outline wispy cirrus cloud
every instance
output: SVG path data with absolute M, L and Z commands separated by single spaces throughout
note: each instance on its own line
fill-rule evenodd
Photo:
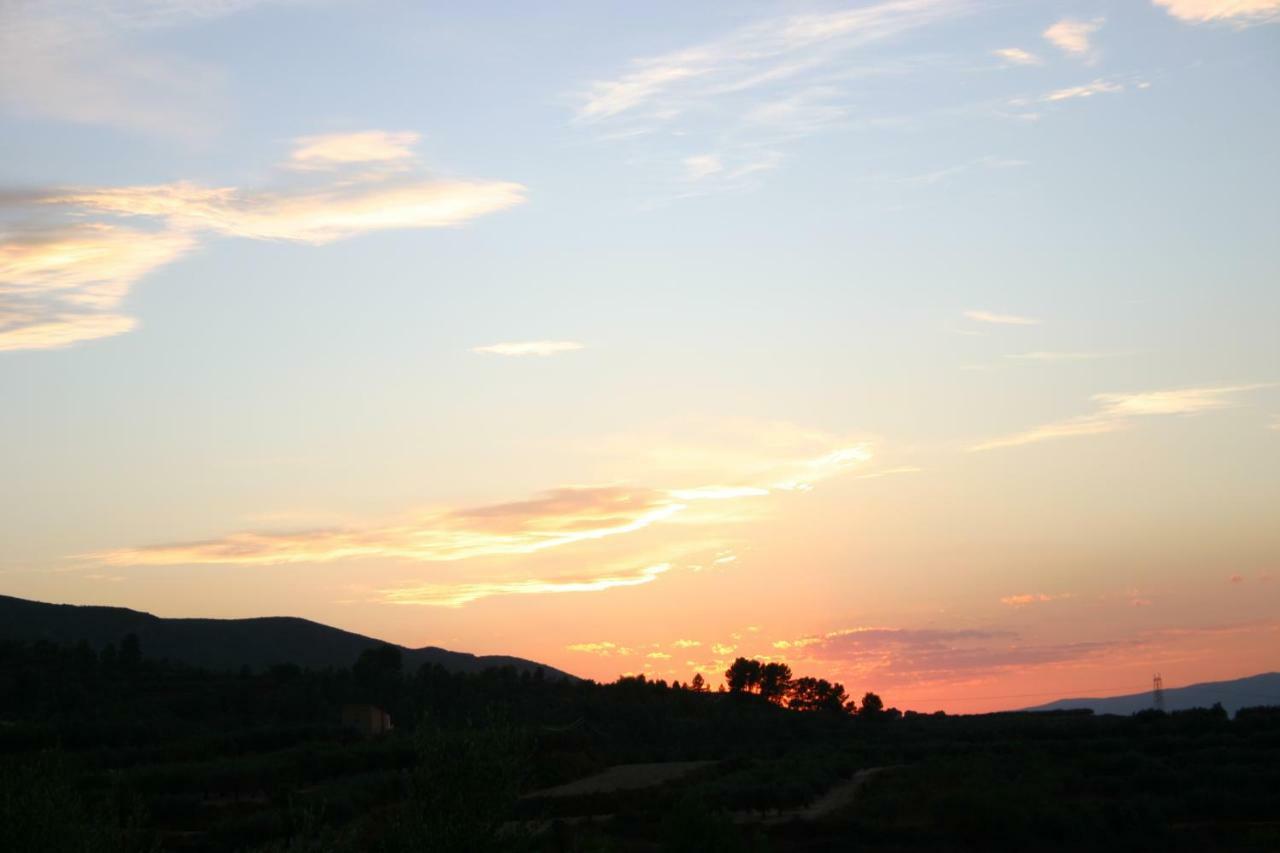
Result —
M 1192 23 L 1226 22 L 1238 26 L 1245 26 L 1280 21 L 1280 0 L 1153 0 L 1154 5 L 1162 8 L 1175 18 Z
M 1086 416 L 1037 426 L 1025 431 L 985 441 L 968 448 L 972 451 L 981 451 L 1026 445 L 1054 439 L 1104 434 L 1119 431 L 1128 428 L 1132 425 L 1125 421 L 1108 417 Z
M 1054 90 L 1044 95 L 1041 100 L 1047 102 L 1057 102 L 1076 99 L 1089 98 L 1101 94 L 1115 94 L 1124 91 L 1124 85 L 1102 79 L 1098 79 L 1088 83 Z
M 305 170 L 327 170 L 357 164 L 364 165 L 375 164 L 401 168 L 409 166 L 415 158 L 414 147 L 421 137 L 417 132 L 370 130 L 366 131 L 310 136 L 299 138 L 289 161 L 294 168 Z
M 577 97 L 576 122 L 599 128 L 610 138 L 623 139 L 678 128 L 687 141 L 702 147 L 674 159 L 681 164 L 685 176 L 705 182 L 712 178 L 728 186 L 776 165 L 781 156 L 780 145 L 847 120 L 849 113 L 848 81 L 906 73 L 911 69 L 902 62 L 859 56 L 873 47 L 965 13 L 971 5 L 965 0 L 885 0 L 856 8 L 762 20 L 695 45 L 632 61 L 622 74 L 592 82 Z
M 118 549 L 91 555 L 106 565 L 180 565 L 203 564 L 264 565 L 292 563 L 315 563 L 360 557 L 383 557 L 425 562 L 446 562 L 483 557 L 525 555 L 574 543 L 637 531 L 686 509 L 659 491 L 611 486 L 559 488 L 526 500 L 447 510 L 428 511 L 381 523 L 280 533 L 246 532 L 209 540 Z
M 0 204 L 24 223 L 0 232 L 0 350 L 49 349 L 123 333 L 137 326 L 135 320 L 117 312 L 133 286 L 144 276 L 189 254 L 207 233 L 259 240 L 279 240 L 319 245 L 379 230 L 453 227 L 522 203 L 525 188 L 511 182 L 443 180 L 424 175 L 363 168 L 371 164 L 385 164 L 397 145 L 407 145 L 417 134 L 387 134 L 373 130 L 364 142 L 339 144 L 332 138 L 308 137 L 298 143 L 293 156 L 313 165 L 314 181 L 271 191 L 209 186 L 187 181 L 147 186 L 73 187 L 0 194 Z M 381 149 L 369 141 L 381 137 Z
M 529 356 L 546 356 L 583 349 L 586 345 L 574 341 L 552 340 L 538 340 L 534 341 L 524 341 L 502 342 L 489 345 L 473 347 L 472 351 L 476 353 L 518 357 Z
M 230 103 L 225 90 L 225 74 L 215 66 L 183 57 L 154 45 L 154 34 L 192 26 L 241 11 L 267 0 L 190 0 L 186 2 L 132 2 L 128 0 L 42 0 L 38 2 L 5 2 L 0 30 L 0 103 L 19 113 L 79 123 L 107 125 L 157 135 L 185 138 L 203 137 L 216 128 Z
M 978 322 L 1001 325 L 1014 325 L 1023 326 L 1038 325 L 1042 322 L 1038 319 L 1025 316 L 977 309 L 963 311 L 964 318 Z
M 533 595 L 599 592 L 617 588 L 632 587 L 650 583 L 673 568 L 669 562 L 644 567 L 630 573 L 613 573 L 604 575 L 542 579 L 520 579 L 448 584 L 424 584 L 383 590 L 382 600 L 392 604 L 458 607 L 492 596 Z M 587 644 L 595 648 L 578 647 L 576 651 L 593 651 L 599 654 L 606 645 L 613 654 L 628 654 L 630 650 L 606 644 Z
M 1251 383 L 1253 384 L 1192 388 L 1132 393 L 1107 393 L 1095 395 L 1093 399 L 1102 404 L 1105 413 L 1116 416 L 1192 414 L 1200 412 L 1233 407 L 1239 404 L 1235 397 L 1241 393 L 1273 387 L 1271 383 Z
M 865 468 L 873 458 L 873 440 L 812 429 L 783 421 L 762 422 L 743 418 L 688 418 L 643 433 L 621 433 L 590 443 L 587 448 L 602 459 L 597 466 L 615 472 L 618 479 L 659 478 L 668 483 L 671 493 L 682 500 L 755 499 L 780 492 L 805 492 L 824 480 Z
M 1236 395 L 1275 386 L 1268 383 L 1189 388 L 1146 392 L 1096 394 L 1092 399 L 1099 406 L 1094 413 L 1075 418 L 1037 426 L 1031 429 L 979 443 L 969 448 L 972 452 L 1026 445 L 1052 439 L 1111 433 L 1131 427 L 1133 417 L 1165 415 L 1190 415 L 1239 405 Z
M 1052 594 L 1040 593 L 1025 593 L 1006 596 L 1000 598 L 1000 603 L 1007 606 L 1018 608 L 1025 607 L 1030 605 L 1046 603 L 1056 600 L 1074 597 L 1069 593 Z
M 524 201 L 524 187 L 506 182 L 441 180 L 425 178 L 406 180 L 371 175 L 363 180 L 337 182 L 328 186 L 280 191 L 248 191 L 233 187 L 207 187 L 188 182 L 150 186 L 75 189 L 50 193 L 39 200 L 45 204 L 67 206 L 77 210 L 126 217 L 157 218 L 188 232 L 207 231 L 249 239 L 294 241 L 319 245 L 374 231 L 397 229 L 440 228 L 464 224 L 483 215 L 512 207 Z
M 1054 23 L 1043 32 L 1043 37 L 1064 53 L 1075 56 L 1088 56 L 1092 50 L 1091 39 L 1092 35 L 1099 30 L 1104 23 L 1104 19 L 1099 18 L 1088 21 L 1065 18 Z
M 711 540 L 696 531 L 736 524 L 766 512 L 768 503 L 744 511 L 743 501 L 759 502 L 768 496 L 809 491 L 816 482 L 848 472 L 872 458 L 866 444 L 847 445 L 822 433 L 787 431 L 793 442 L 799 434 L 806 449 L 818 455 L 792 457 L 772 443 L 785 433 L 774 424 L 759 443 L 749 466 L 738 455 L 712 460 L 722 477 L 699 484 L 661 489 L 625 485 L 571 486 L 546 491 L 527 499 L 463 507 L 427 509 L 388 519 L 284 531 L 241 531 L 209 539 L 112 549 L 84 556 L 94 564 L 111 566 L 268 565 L 320 563 L 354 559 L 385 559 L 425 564 L 480 560 L 482 572 L 492 575 L 505 559 L 507 564 L 549 551 L 634 533 L 677 520 L 677 542 L 670 535 L 662 546 L 665 562 L 644 561 L 642 569 L 630 568 L 564 576 L 541 573 L 534 577 L 493 576 L 413 584 L 378 591 L 382 601 L 458 607 L 491 596 L 589 592 L 647 584 L 672 568 L 673 551 L 706 550 L 713 565 L 726 564 L 735 558 L 720 539 Z

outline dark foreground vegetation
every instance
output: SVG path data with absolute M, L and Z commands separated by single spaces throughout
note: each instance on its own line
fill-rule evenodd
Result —
M 352 668 L 315 671 L 280 665 L 265 671 L 213 672 L 146 658 L 134 638 L 97 651 L 89 645 L 0 643 L 0 850 L 9 851 L 532 851 L 1111 850 L 1280 850 L 1280 709 L 1244 709 L 1232 720 L 1220 709 L 1098 718 L 1086 712 L 960 716 L 898 714 L 868 695 L 854 707 L 842 687 L 740 662 L 728 694 L 632 678 L 601 686 L 506 668 L 462 675 L 429 665 L 407 673 L 395 648 L 370 649 Z M 621 764 L 691 762 L 660 784 L 622 789 L 580 787 L 558 797 L 535 793 Z M 372 737 L 342 727 L 342 707 L 356 702 L 388 710 L 396 728 Z

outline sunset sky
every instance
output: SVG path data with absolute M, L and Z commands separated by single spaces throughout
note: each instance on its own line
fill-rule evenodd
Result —
M 1014 3 L 973 0 L 544 4 L 211 0 L 5 0 L 0 18 L 0 593 L 56 602 L 120 605 L 168 616 L 297 615 L 402 644 L 520 655 L 603 681 L 624 673 L 714 681 L 736 655 L 783 661 L 906 709 L 972 711 L 1145 690 L 1159 671 L 1167 687 L 1280 669 L 1280 0 L 1132 0 Z

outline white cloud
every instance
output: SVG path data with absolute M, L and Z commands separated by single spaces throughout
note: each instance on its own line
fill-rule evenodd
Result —
M 1153 0 L 1155 5 L 1163 8 L 1171 15 L 1181 20 L 1194 23 L 1225 21 L 1240 26 L 1272 22 L 1280 19 L 1280 0 Z
M 1238 406 L 1233 397 L 1238 394 L 1275 386 L 1271 384 L 1241 385 L 1192 388 L 1148 392 L 1095 394 L 1092 398 L 1100 407 L 1092 414 L 1039 426 L 1032 429 L 980 443 L 971 447 L 972 452 L 1025 445 L 1051 439 L 1110 433 L 1129 428 L 1134 417 L 1166 415 L 1186 415 Z
M 1104 411 L 1108 414 L 1120 416 L 1131 415 L 1158 415 L 1189 414 L 1231 407 L 1239 404 L 1231 397 L 1241 393 L 1271 387 L 1267 384 L 1250 384 L 1246 385 L 1207 387 L 1133 393 L 1108 393 L 1095 395 L 1093 399 L 1102 404 Z
M 1043 96 L 1041 100 L 1047 102 L 1054 102 L 1082 98 L 1087 98 L 1100 94 L 1112 94 L 1122 92 L 1124 88 L 1123 85 L 1113 82 L 1099 79 L 1086 84 L 1063 88 L 1055 90 Z
M 1018 315 L 993 312 L 985 310 L 971 309 L 963 312 L 965 317 L 974 321 L 992 324 L 1007 325 L 1039 325 L 1041 321 L 1037 319 Z
M 337 181 L 327 186 L 278 192 L 243 190 L 232 187 L 206 187 L 187 182 L 149 186 L 77 189 L 50 195 L 43 201 L 105 214 L 161 218 L 186 231 L 207 230 L 248 239 L 283 240 L 322 244 L 378 230 L 451 227 L 524 202 L 524 187 L 509 182 L 440 180 L 425 178 L 403 180 L 371 175 L 364 180 Z
M 583 344 L 571 341 L 537 340 L 539 341 L 503 342 L 473 348 L 472 352 L 517 357 L 528 356 L 547 356 L 565 352 L 580 350 L 584 348 Z
M 685 158 L 683 162 L 686 170 L 686 176 L 691 180 L 699 180 L 723 171 L 724 167 L 719 157 L 712 155 L 696 155 Z
M 1011 64 L 1018 65 L 1037 65 L 1042 64 L 1042 60 L 1038 56 L 1023 49 L 1015 47 L 1010 47 L 993 50 L 992 54 L 1002 59 Z
M 1062 19 L 1052 25 L 1043 32 L 1043 37 L 1062 51 L 1071 55 L 1082 56 L 1088 54 L 1091 49 L 1091 36 L 1105 23 L 1101 18 L 1090 21 L 1082 21 L 1071 19 Z
M 194 250 L 203 231 L 259 240 L 283 240 L 321 244 L 377 230 L 451 227 L 524 202 L 524 187 L 510 182 L 445 180 L 388 171 L 330 174 L 335 168 L 365 166 L 372 162 L 410 167 L 395 150 L 417 134 L 372 131 L 358 135 L 364 142 L 337 141 L 332 137 L 310 137 L 297 148 L 314 173 L 310 184 L 277 191 L 205 186 L 187 181 L 148 186 L 77 187 L 0 196 L 0 205 L 17 210 L 18 215 L 44 224 L 0 232 L 0 350 L 52 348 L 126 332 L 136 325 L 131 318 L 114 313 L 138 279 Z M 47 224 L 51 214 L 62 219 L 58 224 Z
M 413 148 L 421 137 L 415 132 L 391 132 L 379 130 L 311 136 L 298 139 L 291 157 L 291 164 L 296 168 L 306 170 L 321 170 L 356 164 L 372 164 L 391 165 L 403 167 L 409 165 L 415 158 Z

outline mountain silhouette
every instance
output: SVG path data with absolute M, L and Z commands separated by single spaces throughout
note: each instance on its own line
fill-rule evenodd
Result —
M 1178 688 L 1165 688 L 1164 703 L 1166 711 L 1184 710 L 1197 707 L 1209 707 L 1218 702 L 1232 715 L 1242 707 L 1280 704 L 1280 673 L 1272 672 L 1226 681 L 1200 683 Z M 1063 699 L 1026 709 L 1032 711 L 1090 709 L 1099 714 L 1128 715 L 1154 707 L 1153 693 L 1147 692 L 1114 697 Z
M 170 660 L 214 670 L 236 670 L 245 665 L 256 671 L 280 664 L 295 664 L 306 668 L 351 667 L 363 651 L 384 642 L 297 617 L 268 617 L 237 619 L 163 618 L 144 612 L 118 607 L 51 604 L 0 595 L 0 639 L 31 642 L 44 640 L 60 644 L 74 644 L 84 640 L 98 650 L 110 643 L 119 644 L 126 634 L 136 634 L 145 657 Z M 412 648 L 400 647 L 405 672 L 414 672 L 424 664 L 438 664 L 450 671 L 470 673 L 504 666 L 531 672 L 541 668 L 547 677 L 577 680 L 575 676 L 533 661 L 504 655 L 476 655 L 434 647 Z

